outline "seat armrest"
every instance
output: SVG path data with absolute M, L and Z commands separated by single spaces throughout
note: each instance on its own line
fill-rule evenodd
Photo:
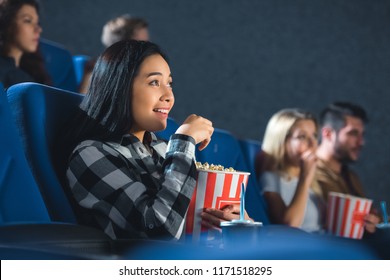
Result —
M 0 227 L 0 246 L 10 248 L 27 249 L 40 251 L 62 253 L 65 255 L 71 255 L 82 258 L 105 258 L 115 258 L 115 253 L 113 249 L 113 240 L 102 231 L 92 228 L 84 226 L 72 224 L 52 223 L 46 224 L 22 224 L 4 225 Z

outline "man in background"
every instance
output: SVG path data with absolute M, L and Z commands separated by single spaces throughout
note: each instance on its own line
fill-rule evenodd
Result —
M 104 47 L 107 48 L 113 44 L 117 42 L 122 40 L 131 39 L 141 41 L 149 41 L 149 32 L 148 28 L 149 24 L 145 19 L 137 17 L 133 17 L 128 14 L 124 14 L 110 20 L 104 25 L 102 30 L 101 41 Z M 96 59 L 91 59 L 84 65 L 84 72 L 79 88 L 79 93 L 87 93 L 89 87 L 92 71 L 96 62 Z
M 330 105 L 323 110 L 320 116 L 321 134 L 321 142 L 317 150 L 317 156 L 318 160 L 315 178 L 315 184 L 318 184 L 323 196 L 324 200 L 327 201 L 329 192 L 336 192 L 348 194 L 361 197 L 364 197 L 363 187 L 357 174 L 349 168 L 349 164 L 357 161 L 364 143 L 364 128 L 368 120 L 365 110 L 358 105 L 346 102 L 337 102 Z M 376 226 L 380 220 L 377 215 L 370 213 L 365 218 L 365 229 L 371 233 L 375 232 Z
M 142 41 L 149 41 L 148 23 L 145 19 L 137 17 L 132 17 L 126 14 L 110 20 L 104 25 L 101 38 L 101 42 L 106 48 L 117 42 L 121 40 L 128 39 L 132 39 Z

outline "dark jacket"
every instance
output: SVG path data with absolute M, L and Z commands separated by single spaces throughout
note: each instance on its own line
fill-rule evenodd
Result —
M 13 58 L 2 56 L 0 56 L 0 81 L 3 85 L 5 89 L 15 84 L 23 82 L 33 82 L 34 80 L 31 76 L 16 66 Z

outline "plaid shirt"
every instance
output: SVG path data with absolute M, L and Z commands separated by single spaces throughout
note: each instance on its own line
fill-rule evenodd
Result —
M 119 143 L 88 140 L 81 143 L 75 148 L 70 158 L 67 174 L 68 182 L 74 197 L 83 212 L 83 216 L 88 218 L 87 224 L 100 227 L 112 238 L 170 238 L 179 239 L 183 231 L 186 213 L 195 187 L 196 179 L 196 170 L 194 162 L 195 143 L 191 137 L 177 134 L 173 135 L 168 143 L 158 140 L 154 134 L 150 133 L 151 142 L 149 151 L 144 144 L 132 135 L 124 135 Z

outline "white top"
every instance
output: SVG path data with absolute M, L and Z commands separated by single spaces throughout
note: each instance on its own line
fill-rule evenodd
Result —
M 260 177 L 260 181 L 262 188 L 263 192 L 274 192 L 279 193 L 286 206 L 290 204 L 295 194 L 298 182 L 297 176 L 289 180 L 285 178 L 274 172 L 264 172 Z M 322 204 L 321 199 L 310 189 L 304 217 L 302 224 L 300 228 L 306 231 L 311 232 L 321 231 L 323 223 L 324 217 L 321 206 Z

